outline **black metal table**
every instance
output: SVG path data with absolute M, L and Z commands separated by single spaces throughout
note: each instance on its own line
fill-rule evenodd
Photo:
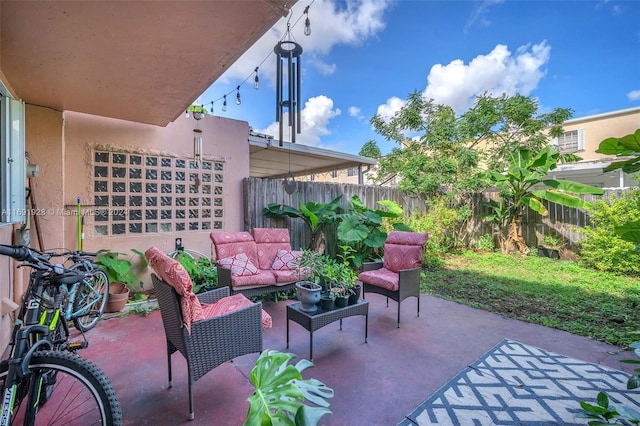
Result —
M 289 320 L 294 321 L 310 332 L 310 360 L 313 360 L 313 332 L 329 324 L 339 320 L 340 322 L 340 329 L 342 329 L 342 319 L 346 317 L 361 315 L 365 316 L 365 343 L 367 342 L 368 332 L 368 311 L 369 303 L 365 300 L 361 299 L 355 304 L 328 311 L 318 308 L 317 312 L 308 313 L 301 310 L 301 301 L 287 305 L 286 347 L 289 348 Z

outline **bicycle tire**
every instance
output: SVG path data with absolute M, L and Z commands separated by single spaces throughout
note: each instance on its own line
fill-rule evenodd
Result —
M 82 332 L 88 331 L 94 327 L 100 319 L 105 309 L 109 295 L 109 281 L 106 273 L 99 269 L 91 270 L 90 288 L 83 284 L 79 287 L 78 292 L 75 296 L 74 304 L 72 308 L 75 313 L 89 304 L 95 302 L 98 295 L 102 296 L 100 303 L 96 303 L 92 305 L 88 312 L 76 317 L 72 317 L 75 328 Z
M 54 351 L 44 351 L 33 354 L 29 364 L 30 378 L 19 384 L 13 413 L 12 424 L 33 424 L 37 426 L 58 424 L 71 425 L 81 425 L 96 424 L 106 426 L 120 426 L 123 422 L 121 407 L 114 389 L 104 372 L 91 362 L 74 354 Z M 0 381 L 2 390 L 4 390 L 8 364 L 3 362 L 0 366 Z M 42 391 L 42 386 L 49 395 L 46 401 L 34 401 Z

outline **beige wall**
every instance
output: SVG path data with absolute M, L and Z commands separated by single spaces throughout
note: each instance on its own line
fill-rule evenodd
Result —
M 595 152 L 598 148 L 601 141 L 611 137 L 621 137 L 632 133 L 640 128 L 640 108 L 634 108 L 619 111 L 569 120 L 562 125 L 565 132 L 583 129 L 584 133 L 585 150 L 576 153 L 585 160 L 593 160 L 605 158 L 610 156 L 599 154 Z

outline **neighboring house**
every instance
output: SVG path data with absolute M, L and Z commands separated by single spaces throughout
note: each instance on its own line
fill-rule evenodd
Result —
M 574 153 L 582 158 L 582 161 L 561 165 L 549 175 L 553 177 L 573 180 L 604 188 L 627 188 L 637 186 L 638 182 L 621 170 L 606 173 L 602 170 L 612 162 L 613 157 L 595 153 L 601 141 L 611 137 L 621 137 L 633 133 L 640 128 L 640 107 L 626 109 L 567 120 L 563 125 L 564 133 L 560 138 L 554 138 L 552 142 L 561 153 Z

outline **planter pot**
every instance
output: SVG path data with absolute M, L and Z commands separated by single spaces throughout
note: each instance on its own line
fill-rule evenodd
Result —
M 325 311 L 330 311 L 334 309 L 335 309 L 335 302 L 333 298 L 332 297 L 323 295 L 320 300 L 320 304 L 322 309 Z
M 352 305 L 357 303 L 360 297 L 361 290 L 361 286 L 360 285 L 356 285 L 354 289 L 354 293 L 349 295 L 348 301 L 348 305 Z
M 314 312 L 318 309 L 316 304 L 320 301 L 320 295 L 322 290 L 321 286 L 310 281 L 301 281 L 296 283 L 297 299 L 302 303 L 301 310 L 305 312 Z
M 105 307 L 105 312 L 110 313 L 114 313 L 122 311 L 126 305 L 129 295 L 129 290 L 127 286 L 123 283 L 118 282 L 114 282 L 109 284 L 109 294 L 106 306 Z
M 554 259 L 558 259 L 560 258 L 559 254 L 559 250 L 545 247 L 541 246 L 538 246 L 538 256 L 541 257 L 546 257 Z
M 348 304 L 349 297 L 347 296 L 337 296 L 335 300 L 335 304 L 336 308 L 343 308 L 347 306 Z

